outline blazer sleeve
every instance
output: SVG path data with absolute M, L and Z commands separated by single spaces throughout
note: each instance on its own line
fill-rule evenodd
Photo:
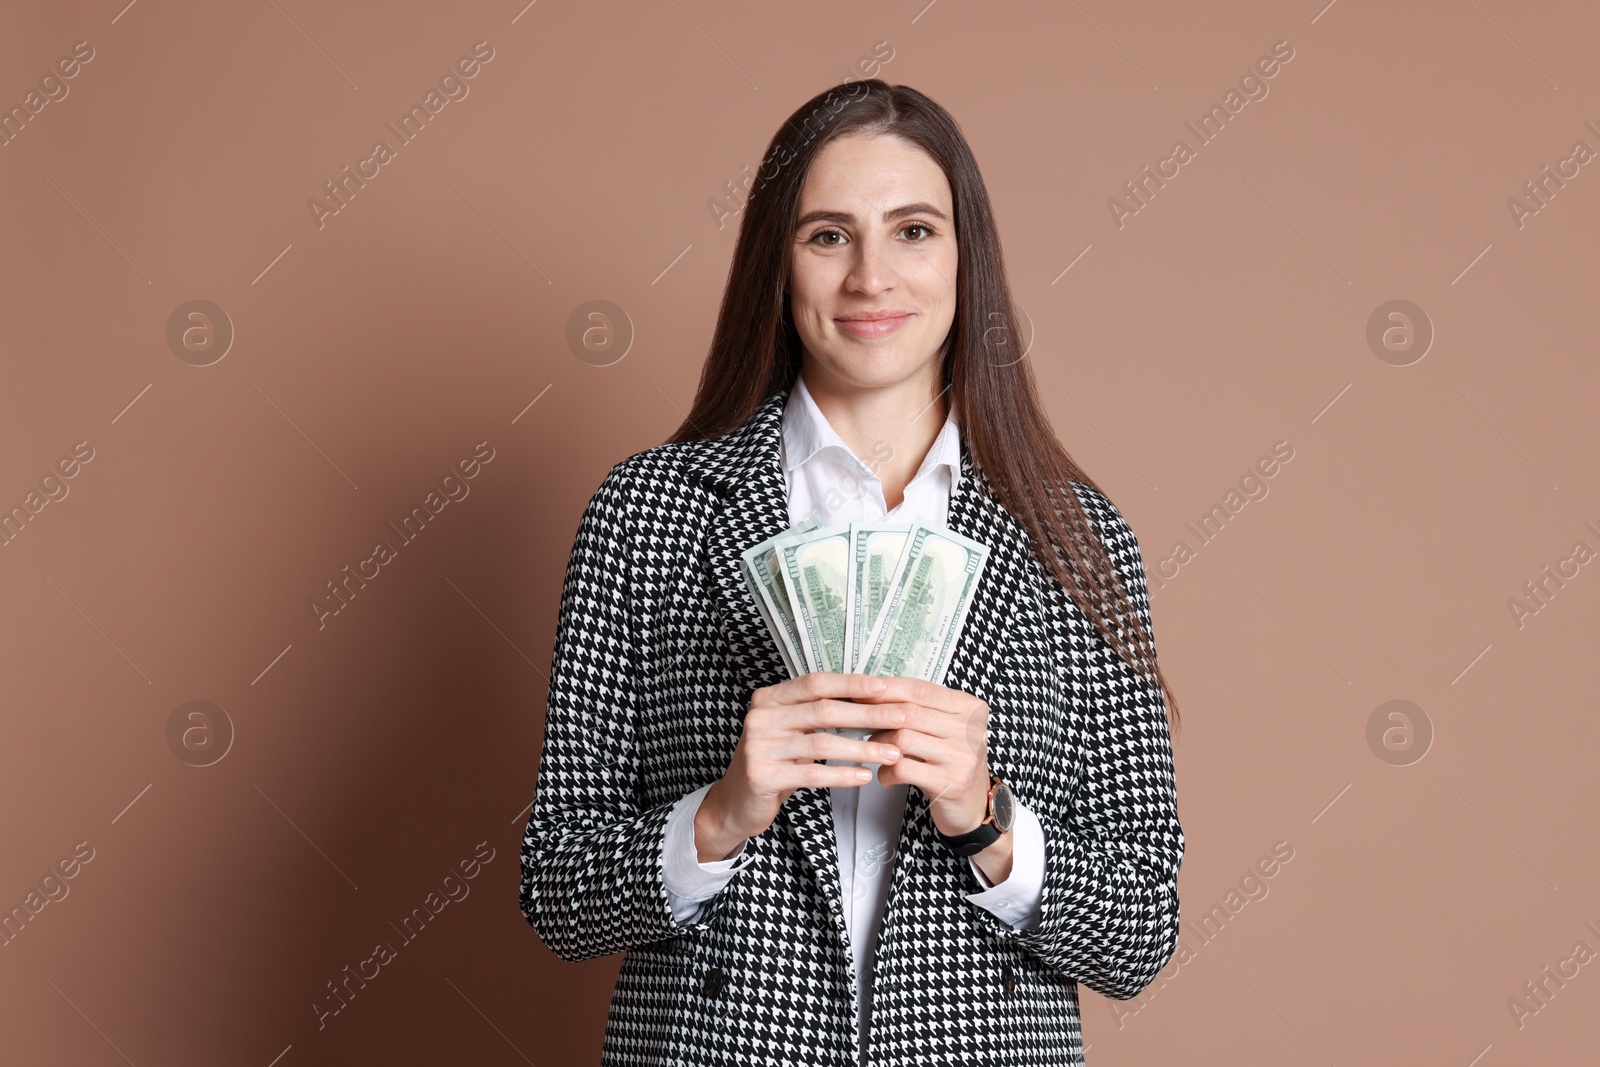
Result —
M 1148 986 L 1173 954 L 1179 935 L 1178 875 L 1186 843 L 1176 809 L 1175 773 L 1165 701 L 1159 684 L 1128 667 L 1081 613 L 1074 612 L 1065 743 L 1072 747 L 1058 754 L 1064 769 L 1075 770 L 1076 792 L 1030 800 L 1046 839 L 1045 873 L 1037 926 L 1024 932 L 979 909 L 975 914 L 995 933 L 1022 946 L 1055 971 L 1113 999 L 1130 999 Z M 1114 504 L 1092 488 L 1078 488 L 1090 518 L 1100 526 L 1103 545 L 1144 626 L 1154 639 L 1144 568 L 1137 538 Z M 1070 608 L 1070 600 L 1058 586 L 1059 602 Z
M 669 814 L 678 797 L 646 808 L 639 803 L 636 716 L 639 710 L 635 634 L 629 602 L 635 591 L 630 556 L 639 529 L 629 521 L 632 498 L 625 460 L 610 470 L 581 517 L 565 573 L 550 674 L 544 739 L 533 804 L 521 848 L 520 910 L 544 943 L 560 958 L 577 961 L 624 951 L 700 929 L 709 922 L 715 908 L 708 904 L 689 922 L 675 919 L 665 886 L 662 859 Z

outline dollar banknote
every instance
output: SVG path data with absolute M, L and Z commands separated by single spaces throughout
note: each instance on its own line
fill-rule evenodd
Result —
M 808 532 L 819 525 L 816 519 L 807 519 L 741 553 L 741 569 L 756 605 L 776 643 L 792 678 L 809 672 L 810 668 L 801 650 L 797 621 L 777 565 L 776 544 L 787 537 Z
M 850 523 L 850 564 L 847 598 L 850 607 L 844 671 L 857 672 L 856 665 L 864 661 L 863 649 L 891 589 L 891 581 L 912 527 L 910 523 L 880 524 Z
M 788 601 L 796 613 L 796 627 L 805 659 L 812 671 L 844 672 L 848 599 L 847 592 L 851 529 L 848 523 L 815 529 L 780 539 L 775 546 L 779 570 L 788 594 Z
M 885 676 L 921 678 L 941 684 L 989 555 L 988 547 L 955 532 L 918 522 L 910 532 L 893 575 L 887 603 L 883 606 L 864 646 L 866 651 L 856 666 L 856 672 Z
M 777 646 L 791 677 L 817 670 L 921 678 L 942 684 L 989 555 L 989 548 L 945 528 L 922 521 L 835 524 L 826 528 L 809 518 L 741 553 L 741 568 L 752 597 Z M 831 732 L 862 740 L 872 731 L 863 728 L 831 728 Z

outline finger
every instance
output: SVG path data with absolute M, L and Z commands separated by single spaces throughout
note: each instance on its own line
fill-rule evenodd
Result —
M 915 786 L 931 796 L 946 787 L 947 774 L 937 766 L 912 757 L 907 756 L 893 763 L 880 766 L 877 771 L 877 779 L 880 784 L 887 786 L 903 784 Z
M 902 725 L 909 721 L 909 707 L 899 704 L 877 704 L 830 698 L 823 698 L 807 704 L 777 706 L 774 711 L 773 721 L 780 731 L 799 733 L 828 728 L 886 729 Z
M 862 763 L 881 764 L 893 762 L 901 757 L 901 750 L 891 742 L 879 742 L 855 739 L 824 731 L 792 734 L 779 745 L 773 758 L 792 760 L 838 760 Z
M 953 739 L 947 736 L 938 736 L 907 728 L 875 732 L 863 743 L 892 746 L 902 753 L 902 761 L 913 760 L 959 770 L 962 761 L 968 758 L 965 746 L 951 743 Z
M 785 762 L 774 765 L 775 771 L 772 777 L 780 791 L 788 792 L 798 788 L 825 788 L 858 786 L 872 779 L 873 768 L 846 764 L 838 765 L 816 762 Z
M 885 721 L 881 727 L 875 721 L 867 725 L 876 728 L 900 728 L 921 733 L 936 738 L 967 738 L 976 731 L 986 731 L 986 726 L 981 716 L 965 716 L 926 707 L 918 704 L 901 702 L 870 705 L 856 705 L 898 710 L 903 712 L 903 720 L 896 722 Z
M 907 677 L 889 677 L 882 679 L 888 684 L 883 692 L 853 698 L 875 702 L 906 702 L 945 712 L 964 713 L 973 711 L 984 702 L 974 695 L 922 679 Z
M 888 680 L 871 675 L 834 672 L 809 672 L 768 687 L 756 690 L 751 703 L 765 705 L 789 705 L 806 703 L 822 699 L 865 700 L 877 697 L 888 688 Z

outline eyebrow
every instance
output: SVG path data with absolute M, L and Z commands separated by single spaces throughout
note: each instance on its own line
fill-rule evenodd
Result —
M 886 223 L 901 218 L 913 215 L 928 215 L 948 222 L 947 216 L 937 208 L 925 202 L 920 202 L 885 211 L 881 220 Z M 848 212 L 817 210 L 807 213 L 796 222 L 796 230 L 814 222 L 825 221 L 847 224 L 855 223 L 856 217 Z

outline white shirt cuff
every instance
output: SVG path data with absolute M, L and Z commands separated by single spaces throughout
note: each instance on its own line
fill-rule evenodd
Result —
M 968 901 L 989 911 L 1019 930 L 1028 931 L 1037 925 L 1044 878 L 1045 841 L 1042 828 L 1036 816 L 1023 803 L 1017 802 L 1013 828 L 1012 865 L 1008 878 L 997 884 L 991 883 L 970 856 L 968 862 L 980 884 L 989 888 L 967 896 Z
M 695 843 L 694 816 L 710 787 L 709 783 L 677 801 L 668 816 L 662 856 L 663 877 L 673 914 L 680 923 L 692 920 L 698 912 L 700 903 L 716 895 L 754 856 L 746 856 L 747 842 L 741 845 L 739 851 L 727 859 L 705 862 L 698 861 L 698 851 Z

